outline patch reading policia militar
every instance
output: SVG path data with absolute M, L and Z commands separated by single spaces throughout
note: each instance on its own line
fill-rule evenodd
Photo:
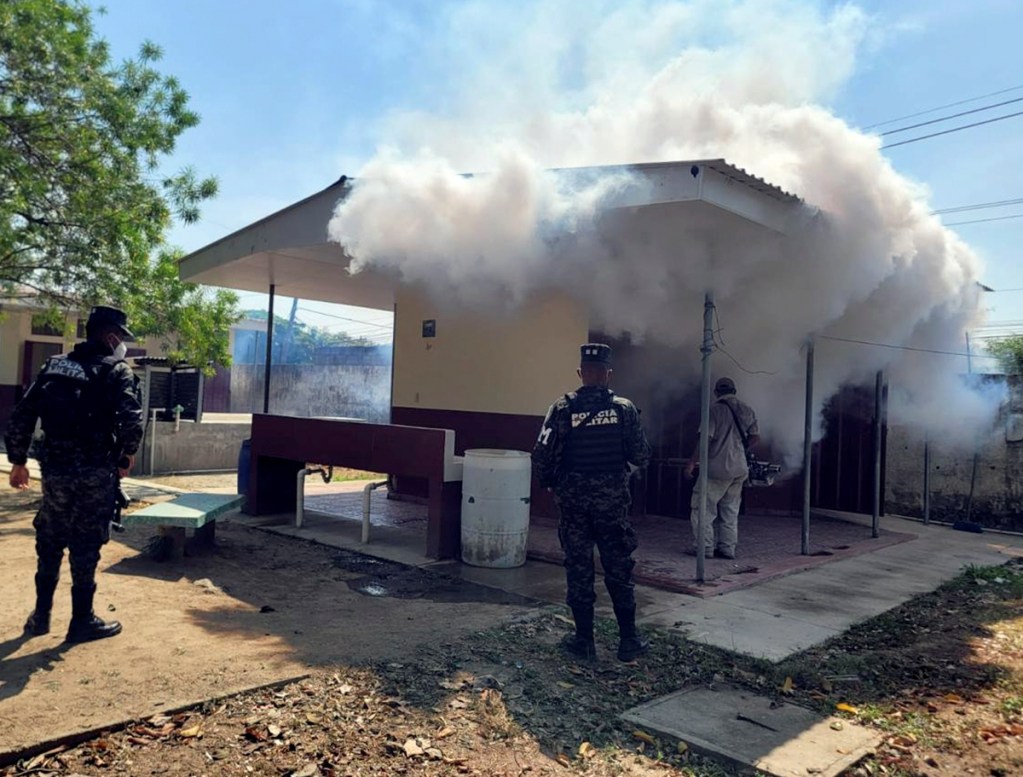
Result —
M 78 362 L 63 356 L 51 357 L 46 367 L 45 373 L 49 376 L 59 376 L 83 382 L 88 382 L 89 378 L 85 371 L 83 366 Z
M 595 426 L 617 424 L 619 423 L 619 416 L 615 409 L 611 408 L 594 413 L 585 412 L 583 413 L 573 413 L 571 419 L 572 427 L 575 428 L 582 424 L 586 426 Z

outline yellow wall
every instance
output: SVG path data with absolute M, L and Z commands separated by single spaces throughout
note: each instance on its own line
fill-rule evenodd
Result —
M 71 337 L 66 339 L 58 336 L 32 334 L 31 323 L 33 311 L 29 309 L 7 307 L 0 310 L 4 317 L 0 321 L 0 385 L 21 385 L 22 363 L 25 341 L 63 344 L 62 351 L 70 350 L 79 339 L 75 335 L 78 317 L 84 318 L 88 316 L 69 315 L 67 319 L 70 325 Z M 164 356 L 165 352 L 160 338 L 154 337 L 128 346 L 145 348 L 148 356 Z
M 32 311 L 20 308 L 3 308 L 4 317 L 0 325 L 0 385 L 21 385 L 22 358 L 24 353 L 24 342 L 29 341 L 63 344 L 64 340 L 61 336 L 33 335 L 31 329 Z M 74 343 L 73 339 L 68 342 L 67 347 Z
M 392 401 L 396 407 L 473 411 L 543 416 L 551 402 L 564 392 L 577 388 L 576 370 L 580 345 L 588 340 L 589 317 L 581 305 L 564 296 L 549 295 L 531 302 L 519 311 L 506 315 L 491 311 L 453 312 L 450 304 L 438 302 L 417 289 L 402 289 L 397 296 L 394 337 L 394 383 Z M 423 320 L 436 319 L 436 337 L 422 337 Z

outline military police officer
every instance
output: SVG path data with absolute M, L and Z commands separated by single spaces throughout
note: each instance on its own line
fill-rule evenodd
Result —
M 651 451 L 642 429 L 637 409 L 629 400 L 617 396 L 608 388 L 611 372 L 611 348 L 605 344 L 592 343 L 581 346 L 581 361 L 578 373 L 583 386 L 559 399 L 550 407 L 533 452 L 534 470 L 541 486 L 553 490 L 560 512 L 559 537 L 564 554 L 567 582 L 567 602 L 573 614 L 577 632 L 564 638 L 562 646 L 569 654 L 586 659 L 596 658 L 593 628 L 595 603 L 593 545 L 597 546 L 620 632 L 619 660 L 630 661 L 646 652 L 649 644 L 636 633 L 632 554 L 637 545 L 635 533 L 627 518 L 630 499 L 628 485 L 631 469 L 646 466 Z
M 44 436 L 40 449 L 43 503 L 34 520 L 37 558 L 36 605 L 25 625 L 26 633 L 42 636 L 50 631 L 50 615 L 64 550 L 68 549 L 72 580 L 72 616 L 66 638 L 71 644 L 114 636 L 121 631 L 120 623 L 103 621 L 93 613 L 95 577 L 101 546 L 109 540 L 109 526 L 114 511 L 118 474 L 127 475 L 143 434 L 143 417 L 136 378 L 124 358 L 126 337 L 131 337 L 125 314 L 116 308 L 100 306 L 93 308 L 87 322 L 87 341 L 77 344 L 70 353 L 51 357 L 13 412 L 5 437 L 7 456 L 13 466 L 9 484 L 16 489 L 28 488 L 27 455 L 38 419 L 41 423 Z

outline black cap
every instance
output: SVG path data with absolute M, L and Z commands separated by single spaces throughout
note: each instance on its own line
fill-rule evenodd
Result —
M 127 337 L 134 337 L 130 330 L 126 327 L 127 321 L 127 316 L 122 310 L 106 306 L 96 306 L 91 309 L 87 324 L 87 329 L 110 326 L 119 329 L 122 334 Z
M 719 394 L 732 394 L 736 393 L 736 387 L 734 382 L 731 378 L 723 377 L 718 379 L 715 385 L 715 392 Z
M 609 366 L 611 362 L 612 351 L 609 345 L 597 343 L 589 343 L 581 346 L 581 364 L 599 364 Z

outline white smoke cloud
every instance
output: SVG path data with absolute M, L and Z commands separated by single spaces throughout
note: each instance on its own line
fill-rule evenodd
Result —
M 604 332 L 669 347 L 681 359 L 661 370 L 661 380 L 679 381 L 696 375 L 704 290 L 713 289 L 726 351 L 752 375 L 718 355 L 714 370 L 737 377 L 741 393 L 760 409 L 762 431 L 790 454 L 798 452 L 803 430 L 803 348 L 808 334 L 818 334 L 816 384 L 819 404 L 848 382 L 870 380 L 877 369 L 889 369 L 893 417 L 946 430 L 952 417 L 968 428 L 989 415 L 991 403 L 966 390 L 960 377 L 966 361 L 929 351 L 963 351 L 963 331 L 978 319 L 978 258 L 930 213 L 926 189 L 898 174 L 880 150 L 880 141 L 849 126 L 823 107 L 853 74 L 858 54 L 873 43 L 883 26 L 852 4 L 829 8 L 793 0 L 746 2 L 688 2 L 467 4 L 447 13 L 447 35 L 438 40 L 455 73 L 448 112 L 395 114 L 388 126 L 390 144 L 357 174 L 355 188 L 330 221 L 329 234 L 353 254 L 355 269 L 373 265 L 426 285 L 465 305 L 517 304 L 535 291 L 555 284 L 587 301 Z M 807 205 L 784 234 L 653 215 L 624 218 L 602 208 L 635 180 L 619 170 L 605 177 L 550 172 L 551 168 L 576 167 L 722 158 L 802 198 Z M 844 340 L 911 346 L 915 352 L 851 343 Z

